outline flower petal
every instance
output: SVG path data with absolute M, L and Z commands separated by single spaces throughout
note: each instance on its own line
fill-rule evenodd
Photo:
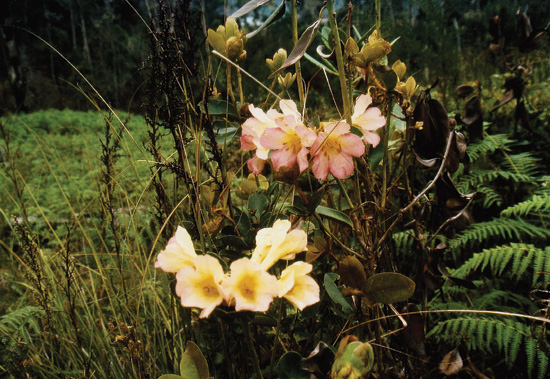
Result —
M 250 171 L 255 175 L 260 175 L 263 170 L 265 166 L 265 160 L 258 158 L 255 154 L 255 156 L 247 161 L 247 166 Z
M 350 155 L 346 153 L 339 154 L 330 156 L 330 161 L 329 165 L 330 171 L 333 175 L 335 177 L 339 179 L 344 179 L 352 173 L 354 168 L 352 159 Z
M 378 134 L 370 132 L 365 132 L 363 139 L 366 142 L 364 143 L 368 143 L 372 144 L 373 147 L 375 147 L 379 144 L 380 140 L 380 136 Z
M 247 310 L 260 312 L 267 311 L 274 297 L 276 297 L 278 292 L 277 278 L 263 270 L 259 263 L 254 262 L 247 258 L 243 258 L 233 262 L 230 267 L 231 271 L 230 277 L 224 280 L 221 285 L 223 294 L 227 302 L 235 301 L 235 307 L 236 311 Z
M 279 288 L 278 295 L 287 299 L 296 307 L 301 310 L 306 307 L 319 301 L 319 287 L 315 280 L 306 274 L 312 272 L 312 265 L 304 262 L 296 262 L 282 271 L 278 284 Z
M 161 268 L 164 272 L 175 273 L 188 266 L 193 266 L 193 259 L 197 256 L 189 233 L 183 227 L 178 226 L 175 236 L 169 240 L 165 249 L 160 252 L 155 263 L 155 268 Z
M 303 230 L 295 229 L 286 234 L 282 243 L 272 245 L 266 257 L 261 262 L 261 266 L 266 270 L 273 266 L 278 260 L 283 259 L 285 260 L 294 259 L 296 254 L 307 250 L 307 235 Z
M 352 133 L 348 133 L 339 137 L 339 141 L 341 146 L 342 151 L 346 153 L 354 156 L 359 157 L 364 154 L 365 150 L 364 144 L 360 137 Z
M 223 270 L 218 260 L 212 256 L 205 255 L 194 258 L 194 267 L 187 267 L 179 271 L 176 276 L 177 281 L 176 288 L 177 295 L 180 296 L 182 306 L 189 307 L 195 307 L 203 309 L 199 317 L 208 317 L 215 307 L 220 304 L 223 300 L 220 284 L 225 277 Z

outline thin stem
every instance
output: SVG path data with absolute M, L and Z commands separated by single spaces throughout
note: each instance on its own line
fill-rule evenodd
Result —
M 296 75 L 296 79 L 298 87 L 299 98 L 300 104 L 300 109 L 304 108 L 305 103 L 304 90 L 301 72 L 301 64 L 299 59 L 295 64 Z M 292 32 L 293 43 L 296 47 L 298 40 L 298 33 L 297 10 L 297 0 L 292 0 L 291 5 Z
M 239 68 L 237 68 L 237 76 L 239 92 L 240 106 L 242 107 L 244 103 L 244 98 L 242 86 L 242 78 L 241 73 Z
M 249 349 L 256 377 L 256 379 L 263 379 L 260 367 L 259 361 L 254 345 L 251 334 L 250 326 L 248 318 L 243 318 L 243 328 L 245 336 L 247 347 Z
M 334 11 L 334 0 L 327 0 L 327 7 L 330 27 L 334 36 L 335 50 L 340 83 L 343 103 L 344 109 L 344 114 L 346 118 L 346 122 L 351 125 L 350 101 L 349 97 L 346 73 L 340 39 L 339 32 L 336 21 L 336 15 Z
M 455 131 L 451 131 L 449 135 L 444 155 L 441 164 L 437 173 L 433 180 L 430 181 L 423 191 L 418 194 L 406 207 L 401 209 L 397 215 L 396 219 L 393 222 L 383 235 L 378 242 L 379 245 L 390 235 L 391 231 L 395 226 L 401 219 L 405 213 L 421 199 L 435 184 L 443 172 L 452 143 L 454 136 Z
M 268 379 L 271 379 L 275 362 L 276 355 L 279 338 L 279 334 L 281 326 L 282 317 L 284 308 L 284 303 L 282 299 L 280 300 L 279 306 L 278 317 L 277 321 L 276 332 L 274 340 L 274 344 L 272 348 L 272 353 L 270 363 L 270 367 L 268 377 Z

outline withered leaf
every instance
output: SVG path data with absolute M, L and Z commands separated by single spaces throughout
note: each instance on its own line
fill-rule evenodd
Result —
M 460 86 L 456 87 L 454 91 L 456 95 L 460 98 L 464 98 L 473 93 L 474 89 L 472 86 L 468 85 L 458 85 Z
M 363 264 L 356 257 L 352 256 L 346 256 L 340 264 L 339 271 L 340 276 L 343 283 L 348 286 L 357 289 L 362 289 L 367 279 Z
M 417 354 L 418 356 L 422 357 L 426 356 L 425 343 L 425 332 L 424 327 L 425 321 L 420 313 L 408 315 L 404 314 L 403 316 L 407 323 L 407 325 L 402 332 L 402 338 L 407 347 Z M 413 312 L 417 312 L 418 310 L 415 304 L 411 303 L 403 308 L 403 313 Z
M 430 97 L 429 90 L 421 92 L 418 97 L 417 103 L 413 112 L 414 121 L 423 123 L 422 128 L 415 130 L 415 150 L 418 155 L 425 159 L 435 158 L 443 155 L 446 144 L 446 139 L 450 132 L 451 128 L 447 112 L 442 104 L 438 101 Z
M 461 370 L 463 366 L 463 361 L 459 352 L 458 349 L 455 349 L 445 355 L 441 362 L 439 366 L 439 370 L 443 373 L 448 376 L 457 374 Z
M 280 72 L 284 69 L 294 64 L 305 54 L 307 49 L 313 41 L 315 37 L 321 22 L 321 19 L 318 19 L 304 31 L 286 60 L 280 68 L 269 76 L 269 78 L 273 78 Z
M 272 1 L 273 0 L 251 0 L 245 4 L 230 16 L 230 17 L 237 18 L 247 14 L 257 8 L 263 5 Z
M 480 100 L 478 96 L 473 96 L 467 103 L 464 109 L 462 116 L 462 122 L 467 125 L 468 134 L 471 142 L 472 141 L 482 138 L 483 134 L 483 115 Z

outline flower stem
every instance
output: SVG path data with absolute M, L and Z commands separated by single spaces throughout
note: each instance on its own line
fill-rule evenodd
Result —
M 255 374 L 257 379 L 263 379 L 260 367 L 259 361 L 254 345 L 251 334 L 250 325 L 248 318 L 243 318 L 243 328 L 245 336 L 246 343 L 251 355 L 253 365 Z
M 335 50 L 340 83 L 343 102 L 344 111 L 343 113 L 346 118 L 346 122 L 351 125 L 350 101 L 349 97 L 346 73 L 340 39 L 339 32 L 336 21 L 336 16 L 334 10 L 334 0 L 327 0 L 327 6 L 329 22 L 330 27 L 334 36 Z
M 297 11 L 297 0 L 292 0 L 291 5 L 292 32 L 293 41 L 294 47 L 298 41 L 298 34 Z M 304 91 L 301 72 L 301 68 L 300 59 L 295 63 L 296 75 L 296 79 L 298 87 L 299 98 L 300 104 L 300 108 L 303 109 L 304 105 Z

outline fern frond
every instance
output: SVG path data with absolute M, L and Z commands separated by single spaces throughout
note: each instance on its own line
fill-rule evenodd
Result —
M 13 332 L 19 330 L 32 321 L 41 311 L 39 307 L 35 306 L 25 306 L 16 310 L 6 314 L 0 317 L 0 332 L 5 333 Z
M 505 209 L 501 213 L 501 217 L 521 217 L 534 216 L 539 217 L 550 218 L 550 192 L 540 195 L 534 195 L 529 199 L 520 203 L 516 204 Z
M 478 192 L 480 192 L 483 196 L 482 201 L 484 202 L 482 203 L 484 208 L 489 208 L 494 205 L 495 206 L 501 206 L 503 200 L 501 195 L 495 190 L 489 187 L 483 186 L 482 186 L 478 188 Z
M 519 240 L 523 237 L 537 238 L 544 239 L 550 238 L 550 230 L 544 227 L 539 226 L 522 219 L 497 218 L 489 221 L 473 224 L 467 229 L 462 232 L 455 238 L 449 242 L 449 246 L 454 249 L 462 247 L 470 247 L 481 243 L 490 239 L 515 239 Z
M 488 352 L 492 353 L 494 348 L 500 352 L 505 354 L 507 365 L 512 366 L 517 359 L 522 342 L 531 338 L 529 327 L 521 322 L 510 318 L 501 319 L 485 317 L 477 317 L 468 316 L 464 317 L 459 317 L 439 322 L 429 332 L 426 337 L 433 338 L 438 342 L 443 342 L 455 345 L 462 343 L 470 350 Z
M 504 171 L 519 174 L 527 175 L 532 177 L 537 176 L 540 170 L 539 167 L 539 159 L 535 157 L 529 152 L 525 152 L 516 154 L 506 155 L 506 159 L 502 160 L 502 168 Z
M 509 149 L 508 147 L 512 142 L 512 140 L 508 139 L 506 134 L 496 134 L 487 136 L 481 140 L 477 141 L 473 143 L 468 146 L 468 155 L 471 161 L 475 161 L 484 155 L 490 154 L 499 149 L 507 151 Z
M 471 258 L 455 271 L 455 275 L 462 277 L 466 277 L 474 271 L 482 271 L 489 267 L 491 272 L 500 277 L 504 277 L 518 281 L 523 278 L 529 268 L 533 267 L 532 278 L 532 284 L 534 288 L 539 280 L 540 275 L 544 275 L 543 282 L 550 281 L 550 272 L 543 273 L 547 266 L 546 262 L 550 261 L 550 247 L 542 249 L 530 244 L 511 243 L 511 244 L 483 250 L 482 252 L 474 254 Z
M 535 189 L 534 195 L 541 195 L 550 194 L 550 176 L 543 176 L 539 178 L 539 186 L 538 184 L 536 191 Z
M 414 238 L 414 234 L 412 230 L 405 230 L 405 231 L 394 233 L 392 237 L 395 243 L 396 251 L 399 252 L 408 252 L 412 250 L 413 244 L 415 240 Z
M 535 177 L 522 172 L 507 171 L 496 169 L 477 169 L 479 170 L 474 170 L 461 178 L 457 185 L 458 190 L 464 192 L 469 192 L 483 185 L 483 184 L 492 182 L 498 178 L 502 178 L 508 180 L 519 183 L 529 183 L 535 181 Z

